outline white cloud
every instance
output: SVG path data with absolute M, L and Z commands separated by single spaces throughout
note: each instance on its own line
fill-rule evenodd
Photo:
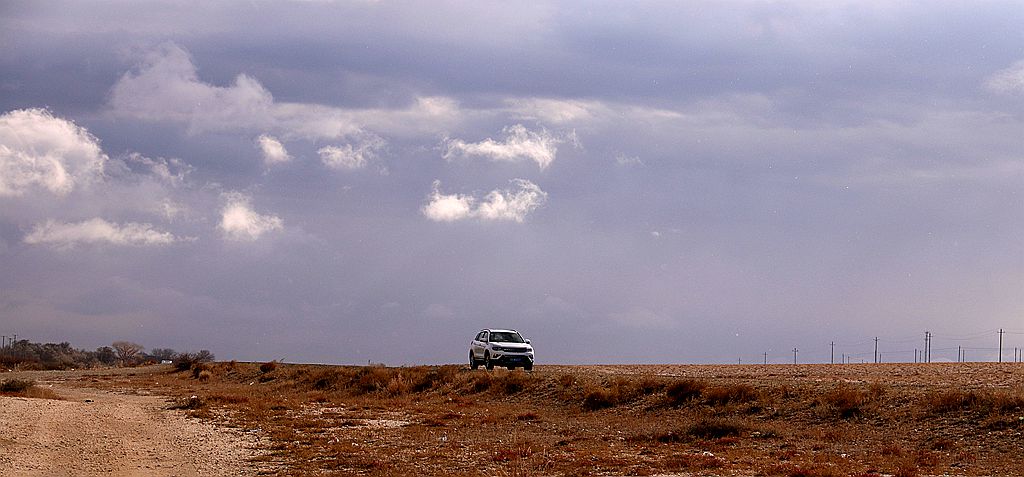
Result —
M 268 232 L 282 229 L 283 223 L 279 217 L 271 215 L 263 215 L 254 211 L 251 206 L 251 198 L 238 192 L 224 193 L 225 203 L 221 210 L 221 220 L 219 227 L 225 239 L 237 241 L 253 241 Z
M 588 129 L 617 127 L 623 123 L 657 124 L 686 118 L 684 114 L 674 110 L 657 108 L 637 104 L 592 100 L 563 99 L 536 97 L 505 99 L 505 107 L 503 112 L 518 120 L 531 121 L 562 126 L 571 125 Z
M 998 93 L 1011 94 L 1024 94 L 1024 60 L 1017 62 L 1005 69 L 998 71 L 986 80 L 985 85 L 988 89 Z
M 423 214 L 431 220 L 442 222 L 450 222 L 470 218 L 476 218 L 484 220 L 502 220 L 522 223 L 526 216 L 544 204 L 548 195 L 535 184 L 525 179 L 515 179 L 511 181 L 512 188 L 490 191 L 481 202 L 471 195 L 451 194 L 442 194 L 440 190 L 440 181 L 434 181 L 433 190 L 426 205 L 422 209 Z
M 0 115 L 0 196 L 20 196 L 32 188 L 41 187 L 55 194 L 65 195 L 78 186 L 101 178 L 107 157 L 102 151 L 96 138 L 72 122 L 54 116 L 48 111 L 41 109 L 22 109 Z
M 244 74 L 238 75 L 230 86 L 215 86 L 199 80 L 196 68 L 188 52 L 172 43 L 167 43 L 145 55 L 142 64 L 134 71 L 125 73 L 112 89 L 110 103 L 113 112 L 118 115 L 148 120 L 167 120 L 187 123 L 191 132 L 247 130 L 278 131 L 290 136 L 318 138 L 334 138 L 357 132 L 361 129 L 348 117 L 333 108 L 314 105 L 275 102 L 273 96 L 255 79 Z
M 159 205 L 159 210 L 165 219 L 169 221 L 173 221 L 179 217 L 185 215 L 188 211 L 188 207 L 169 199 L 164 199 Z
M 518 119 L 558 124 L 582 121 L 589 121 L 600 115 L 608 115 L 611 111 L 605 104 L 595 101 L 572 100 L 543 98 L 518 98 L 505 100 L 512 115 Z
M 457 194 L 442 194 L 440 191 L 440 181 L 436 179 L 433 183 L 433 189 L 427 204 L 422 209 L 423 214 L 431 220 L 442 222 L 450 222 L 470 217 L 473 212 L 474 198 L 470 196 Z
M 452 160 L 458 157 L 469 157 L 476 156 L 485 157 L 495 161 L 502 161 L 515 162 L 523 160 L 531 160 L 537 163 L 541 170 L 546 168 L 555 160 L 558 144 L 565 142 L 566 138 L 554 136 L 544 129 L 537 132 L 531 131 L 521 124 L 517 124 L 503 128 L 504 140 L 498 141 L 490 138 L 474 143 L 468 143 L 460 139 L 446 139 L 444 156 L 445 160 Z M 570 135 L 570 139 L 575 140 L 575 135 Z
M 154 159 L 132 152 L 126 158 L 126 163 L 142 165 L 147 168 L 149 175 L 166 184 L 175 187 L 180 187 L 185 183 L 189 174 L 193 171 L 193 167 L 178 158 L 158 158 Z
M 545 203 L 547 198 L 547 193 L 541 190 L 536 184 L 524 179 L 515 179 L 511 181 L 514 189 L 496 190 L 489 193 L 476 209 L 476 214 L 481 218 L 489 220 L 510 220 L 521 223 L 528 214 Z
M 365 167 L 369 161 L 377 157 L 386 144 L 383 139 L 375 135 L 367 135 L 364 139 L 354 144 L 347 144 L 340 146 L 326 146 L 319 149 L 318 153 L 323 164 L 333 169 L 360 169 Z
M 24 242 L 30 244 L 44 244 L 63 249 L 71 248 L 78 244 L 103 244 L 145 246 L 150 245 L 165 245 L 180 240 L 170 233 L 157 230 L 150 224 L 129 222 L 122 225 L 108 222 L 100 217 L 76 223 L 62 223 L 51 220 L 36 225 L 30 233 L 24 238 Z
M 271 136 L 263 134 L 259 136 L 256 141 L 257 145 L 260 149 L 262 153 L 265 165 L 270 166 L 288 162 L 292 159 L 282 143 L 277 139 Z
M 354 109 L 339 108 L 317 104 L 280 102 L 255 78 L 240 73 L 231 85 L 219 86 L 202 81 L 189 53 L 173 43 L 166 43 L 144 55 L 137 68 L 124 74 L 112 88 L 109 105 L 112 114 L 151 121 L 171 121 L 186 124 L 190 133 L 233 131 L 257 132 L 276 135 L 275 139 L 334 139 L 365 134 L 366 127 L 401 135 L 435 134 L 458 126 L 465 116 L 454 99 L 443 97 L 419 97 L 405 107 L 389 109 L 376 108 Z

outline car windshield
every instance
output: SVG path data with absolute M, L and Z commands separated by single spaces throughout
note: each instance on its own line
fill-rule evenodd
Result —
M 522 343 L 524 343 L 523 338 L 516 332 L 491 332 L 489 341 L 494 342 Z

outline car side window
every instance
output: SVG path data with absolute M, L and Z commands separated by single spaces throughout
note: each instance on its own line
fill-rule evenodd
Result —
M 488 341 L 488 333 L 486 332 L 485 331 L 482 335 L 482 337 L 481 341 L 486 342 Z

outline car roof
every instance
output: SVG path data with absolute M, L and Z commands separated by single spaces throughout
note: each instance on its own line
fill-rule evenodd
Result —
M 495 332 L 517 332 L 516 330 L 512 329 L 483 329 L 480 331 Z

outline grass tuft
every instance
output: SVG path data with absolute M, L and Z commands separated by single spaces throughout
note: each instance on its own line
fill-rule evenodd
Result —
M 704 418 L 690 425 L 685 433 L 691 436 L 706 439 L 718 439 L 726 437 L 740 436 L 746 430 L 746 426 L 736 419 L 728 418 Z
M 669 384 L 666 388 L 666 395 L 671 405 L 678 406 L 682 406 L 700 397 L 707 386 L 705 382 L 691 379 L 687 379 Z
M 278 366 L 278 362 L 275 360 L 270 361 L 262 363 L 259 367 L 260 372 L 264 374 L 270 373 L 276 370 Z
M 845 384 L 842 384 L 832 389 L 820 396 L 817 403 L 819 407 L 827 414 L 837 418 L 848 419 L 860 415 L 864 410 L 866 405 L 870 400 L 868 394 L 861 390 Z
M 5 393 L 24 393 L 35 385 L 34 381 L 28 380 L 11 379 L 0 382 L 0 392 Z
M 584 409 L 591 411 L 595 411 L 611 407 L 615 405 L 615 403 L 611 393 L 607 390 L 602 388 L 592 388 L 585 392 L 583 402 Z
M 58 400 L 62 398 L 50 389 L 36 386 L 33 380 L 29 380 L 11 379 L 9 380 L 0 381 L 0 395 L 42 399 L 49 399 Z

